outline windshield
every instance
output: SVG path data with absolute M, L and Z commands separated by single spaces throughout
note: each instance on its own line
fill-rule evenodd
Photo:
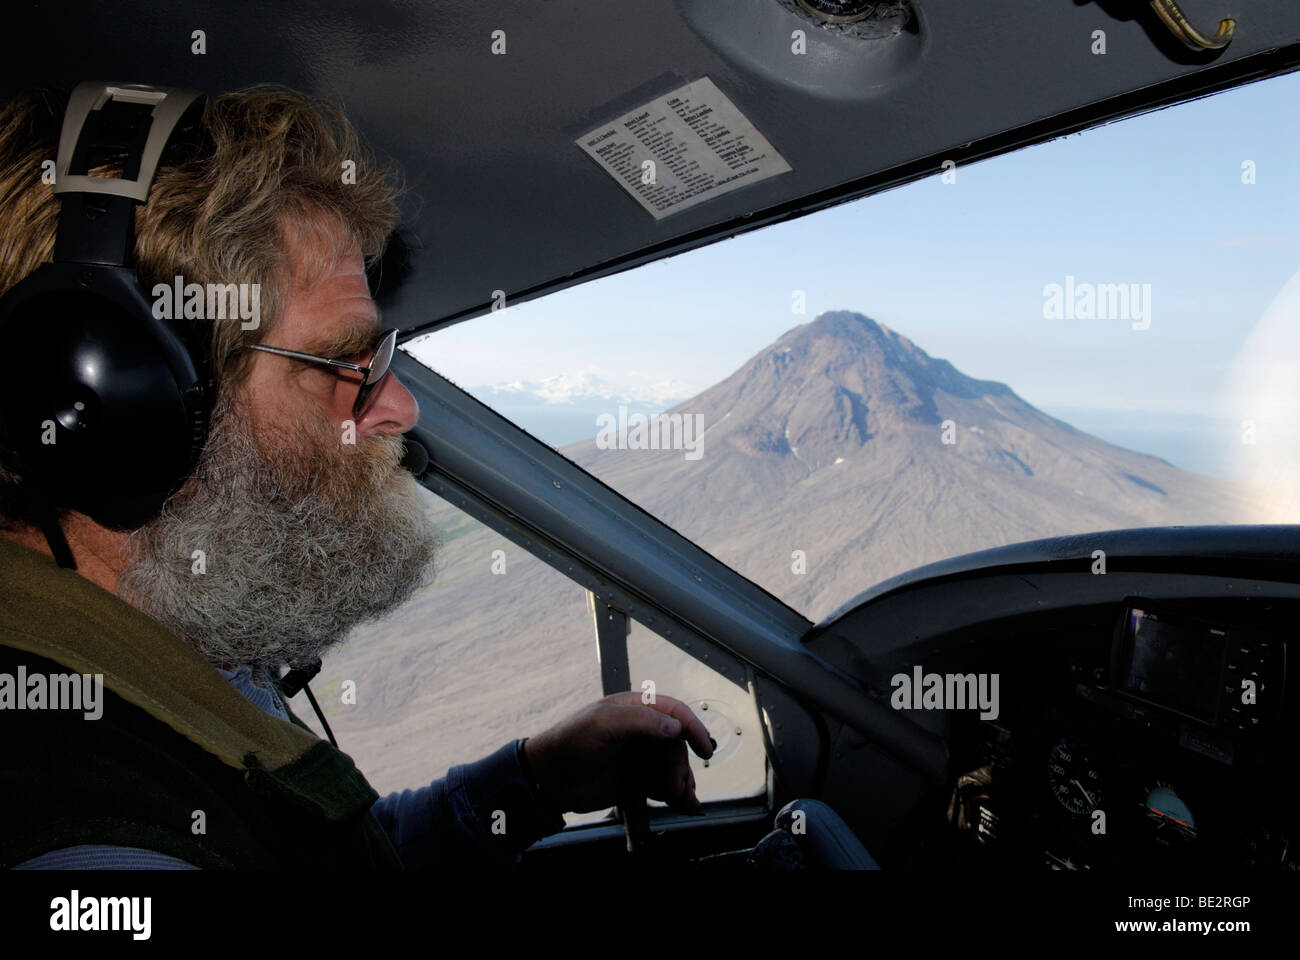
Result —
M 815 621 L 872 584 L 929 562 L 1018 541 L 1105 529 L 1181 524 L 1296 522 L 1300 251 L 1297 99 L 1300 75 L 1290 75 L 1130 119 L 966 167 L 951 167 L 915 183 L 477 318 L 412 341 L 405 349 L 805 615 Z

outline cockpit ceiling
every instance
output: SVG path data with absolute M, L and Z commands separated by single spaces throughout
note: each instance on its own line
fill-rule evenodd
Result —
M 474 2 L 206 3 L 187 7 L 131 0 L 107 4 L 76 1 L 11 6 L 0 43 L 0 96 L 34 84 L 100 79 L 194 87 L 214 93 L 268 80 L 341 101 L 377 152 L 401 166 L 407 187 L 404 224 L 385 262 L 379 297 L 386 319 L 410 334 L 487 312 L 495 298 L 518 301 L 925 175 L 1099 122 L 1294 68 L 1300 63 L 1300 5 L 1291 0 L 1179 0 L 1188 20 L 1210 35 L 1225 16 L 1236 20 L 1236 34 L 1223 50 L 1195 52 L 1175 39 L 1146 2 L 1122 0 L 918 0 L 880 3 L 864 21 L 822 25 L 800 9 L 798 0 L 505 0 Z M 585 135 L 706 77 L 788 167 L 657 217 L 578 144 Z

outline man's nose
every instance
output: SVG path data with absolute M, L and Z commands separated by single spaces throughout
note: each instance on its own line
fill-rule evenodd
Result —
M 407 388 L 401 383 L 393 372 L 389 371 L 377 386 L 370 406 L 357 423 L 358 431 L 366 433 L 401 434 L 407 432 L 418 422 L 419 416 L 418 402 Z

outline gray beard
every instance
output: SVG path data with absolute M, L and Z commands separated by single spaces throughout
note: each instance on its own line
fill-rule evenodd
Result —
M 193 477 L 168 501 L 160 515 L 133 532 L 128 543 L 130 561 L 120 576 L 117 594 L 172 631 L 215 665 L 228 669 L 244 663 L 278 675 L 280 665 L 304 666 L 346 637 L 353 627 L 392 611 L 435 577 L 439 538 L 421 503 L 418 484 L 406 470 L 391 471 L 403 453 L 400 436 L 372 437 L 355 446 L 343 445 L 329 424 L 275 426 L 254 432 L 248 408 L 223 401 L 214 412 L 209 440 Z M 194 552 L 202 550 L 203 573 Z

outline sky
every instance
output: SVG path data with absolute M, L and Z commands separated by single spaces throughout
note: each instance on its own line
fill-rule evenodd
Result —
M 724 378 L 789 329 L 833 308 L 857 311 L 885 324 L 972 377 L 1004 381 L 1031 404 L 1108 438 L 1145 430 L 1147 449 L 1190 469 L 1213 470 L 1173 436 L 1225 415 L 1223 397 L 1233 361 L 1269 305 L 1300 266 L 1300 74 L 1291 74 L 1104 126 L 957 169 L 954 183 L 944 183 L 940 175 L 582 285 L 435 333 L 411 347 L 417 358 L 436 342 L 436 369 L 465 387 L 589 372 L 615 384 L 677 380 L 696 392 Z M 1090 318 L 1047 314 L 1045 287 L 1068 282 L 1075 284 L 1136 284 L 1149 315 Z M 792 311 L 794 291 L 805 291 L 806 314 Z M 1243 163 L 1252 166 L 1255 183 L 1244 183 Z

